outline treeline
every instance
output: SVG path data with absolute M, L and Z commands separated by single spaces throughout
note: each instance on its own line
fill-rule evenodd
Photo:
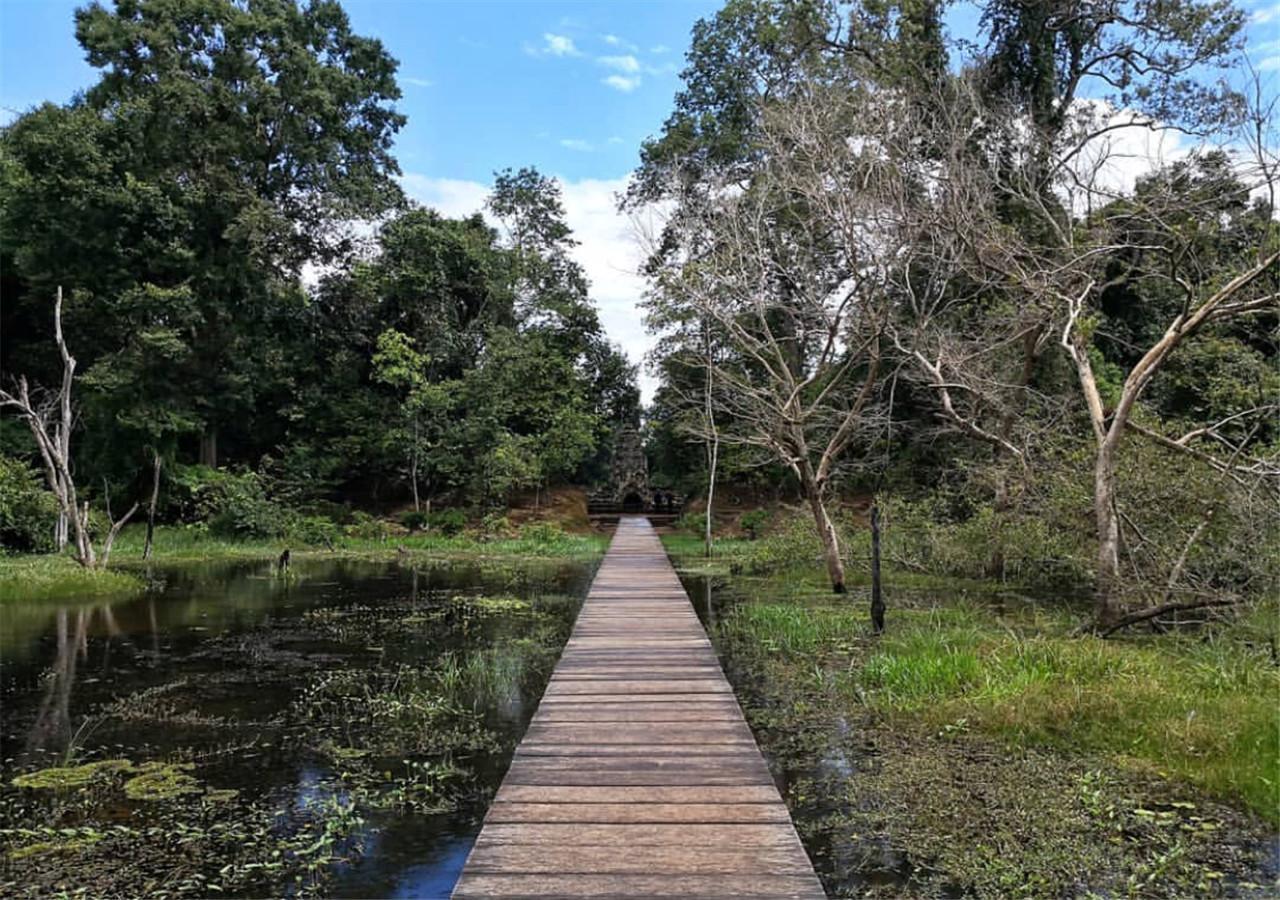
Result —
M 282 509 L 317 509 L 339 499 L 366 505 L 501 504 L 514 492 L 591 476 L 612 425 L 639 416 L 633 370 L 603 333 L 572 246 L 557 183 L 531 169 L 498 173 L 485 218 L 447 219 L 404 198 L 391 143 L 406 119 L 397 111 L 396 63 L 378 41 L 355 34 L 337 2 L 163 2 L 120 0 L 112 10 L 93 3 L 75 13 L 76 36 L 100 79 L 66 105 L 45 104 L 20 116 L 0 132 L 0 341 L 7 388 L 19 373 L 30 381 L 36 410 L 50 412 L 65 367 L 54 342 L 54 296 L 62 287 L 64 341 L 77 362 L 71 467 L 81 498 L 101 510 L 114 498 L 117 513 L 149 493 L 154 473 L 163 470 L 160 515 L 214 517 L 236 532 L 270 533 L 286 526 Z M 24 549 L 46 549 L 53 537 L 36 448 L 20 416 L 0 417 L 0 541 Z
M 697 26 L 674 111 L 659 136 L 645 144 L 627 203 L 663 203 L 670 213 L 651 250 L 648 307 L 663 378 L 649 422 L 658 477 L 784 484 L 805 504 L 823 544 L 832 586 L 843 590 L 846 556 L 835 498 L 868 494 L 891 516 L 902 565 L 1000 578 L 1009 572 L 1095 591 L 1094 625 L 1099 631 L 1266 594 L 1277 583 L 1280 378 L 1276 370 L 1280 298 L 1280 235 L 1275 204 L 1279 160 L 1272 87 L 1241 79 L 1244 14 L 1229 3 L 1182 0 L 1165 4 L 981 1 L 956 12 L 974 32 L 951 36 L 943 19 L 953 5 L 935 2 L 837 3 L 820 0 L 734 0 Z M 1159 159 L 1160 137 L 1186 151 Z M 1151 159 L 1133 159 L 1133 145 L 1152 147 Z

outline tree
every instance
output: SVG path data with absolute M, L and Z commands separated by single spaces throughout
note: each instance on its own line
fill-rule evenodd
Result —
M 75 534 L 75 560 L 85 568 L 106 568 L 114 542 L 120 530 L 138 509 L 138 503 L 134 503 L 122 517 L 111 522 L 99 557 L 95 549 L 90 531 L 88 502 L 80 505 L 72 472 L 71 437 L 74 424 L 72 397 L 76 360 L 69 352 L 62 330 L 62 292 L 58 289 L 54 306 L 54 337 L 63 368 L 60 388 L 42 400 L 34 397 L 26 376 L 19 376 L 16 394 L 0 388 L 0 409 L 9 408 L 25 421 L 36 443 L 44 465 L 47 482 L 57 501 L 60 515 L 59 538 L 61 543 L 66 521 L 70 521 Z
M 1269 209 L 1252 207 L 1248 198 L 1268 176 L 1269 164 L 1237 157 L 1228 164 L 1220 153 L 1204 151 L 1146 177 L 1129 193 L 1108 178 L 1111 147 L 1098 143 L 1098 114 L 1079 114 L 1074 125 L 1055 142 L 1051 156 L 1027 151 L 1012 165 L 1009 158 L 969 158 L 984 171 L 969 180 L 984 183 L 989 201 L 954 206 L 948 227 L 965 238 L 976 268 L 1013 287 L 1034 307 L 1053 310 L 1058 339 L 1072 366 L 1092 438 L 1093 511 L 1096 536 L 1095 628 L 1104 631 L 1158 612 L 1125 610 L 1121 564 L 1122 520 L 1118 474 L 1121 450 L 1128 433 L 1138 431 L 1168 447 L 1190 454 L 1231 478 L 1270 478 L 1280 472 L 1275 463 L 1255 454 L 1256 429 L 1227 442 L 1223 427 L 1242 422 L 1234 413 L 1218 424 L 1203 423 L 1176 439 L 1140 422 L 1151 411 L 1140 404 L 1178 349 L 1196 336 L 1241 322 L 1274 319 L 1280 304 L 1280 236 Z M 998 207 L 1010 200 L 1032 219 L 1031 228 L 1009 229 Z M 1046 159 L 1056 176 L 1049 203 L 1039 177 Z M 1017 114 L 988 107 L 989 117 L 1004 115 L 1008 134 L 1018 130 Z M 1263 401 L 1248 414 L 1264 418 L 1273 407 Z M 1218 448 L 1200 449 L 1195 440 L 1219 440 Z M 1113 323 L 1124 330 L 1124 341 L 1108 334 Z M 1142 326 L 1125 324 L 1126 316 Z
M 65 110 L 44 106 L 5 129 L 5 151 L 15 164 L 5 180 L 5 232 L 22 236 L 15 258 L 24 281 L 37 289 L 65 276 L 79 302 L 74 334 L 84 335 L 88 365 L 162 329 L 186 351 L 170 360 L 170 379 L 185 389 L 183 415 L 200 423 L 202 461 L 217 464 L 220 434 L 230 431 L 244 446 L 253 447 L 252 416 L 287 380 L 274 339 L 306 303 L 298 279 L 304 264 L 329 264 L 349 252 L 348 222 L 376 217 L 401 201 L 390 145 L 404 118 L 394 110 L 396 64 L 377 41 L 354 34 L 339 4 L 325 0 L 300 6 L 293 0 L 265 0 L 248 4 L 219 0 L 121 0 L 112 10 L 95 3 L 76 12 L 76 35 L 91 65 L 103 71 L 99 81 Z M 117 357 L 116 364 L 148 358 L 144 347 Z
M 413 340 L 392 328 L 379 335 L 373 362 L 375 380 L 391 385 L 402 391 L 402 415 L 407 421 L 407 427 L 395 430 L 395 440 L 405 446 L 409 462 L 409 479 L 415 512 L 421 509 L 419 493 L 420 471 L 426 464 L 428 486 L 427 509 L 429 513 L 437 466 L 431 455 L 439 444 L 453 406 L 457 383 L 452 381 L 430 382 L 427 376 L 431 359 L 415 349 Z
M 655 292 L 649 303 L 656 321 L 708 322 L 723 344 L 704 361 L 722 442 L 750 447 L 792 471 L 816 522 L 833 591 L 845 592 L 844 569 L 837 532 L 827 507 L 832 485 L 854 441 L 871 439 L 885 423 L 879 396 L 887 296 L 885 271 L 896 250 L 871 226 L 882 212 L 884 191 L 894 190 L 897 176 L 874 149 L 852 150 L 848 138 L 859 127 L 848 105 L 831 102 L 825 87 L 799 88 L 766 109 L 760 137 L 761 167 L 744 192 L 725 185 L 711 191 L 698 219 L 686 213 L 676 234 L 684 256 L 668 258 L 656 274 Z M 870 104 L 857 112 L 873 117 Z

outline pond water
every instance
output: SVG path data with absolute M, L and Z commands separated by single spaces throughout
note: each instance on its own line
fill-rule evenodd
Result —
M 148 572 L 154 586 L 137 597 L 106 605 L 9 604 L 0 608 L 0 894 L 8 896 L 208 896 L 275 896 L 447 897 L 502 776 L 538 701 L 592 578 L 594 563 L 399 563 L 307 559 L 281 577 L 265 562 L 157 566 Z

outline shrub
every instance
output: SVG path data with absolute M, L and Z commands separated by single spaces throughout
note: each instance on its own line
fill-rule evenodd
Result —
M 49 552 L 53 550 L 53 529 L 58 513 L 57 501 L 52 493 L 43 487 L 39 475 L 22 460 L 0 455 L 0 547 L 22 552 Z
M 756 540 L 760 533 L 767 524 L 770 518 L 770 513 L 764 509 L 755 509 L 743 514 L 740 518 L 739 525 L 751 540 Z
M 676 526 L 697 535 L 701 535 L 705 534 L 707 519 L 705 512 L 695 513 L 689 512 L 685 512 L 678 518 Z
M 197 506 L 208 521 L 211 533 L 233 537 L 281 537 L 289 531 L 293 517 L 291 513 L 268 497 L 263 477 L 252 471 L 247 470 L 238 472 L 216 472 L 215 477 L 200 486 L 197 496 Z
M 419 510 L 412 510 L 402 514 L 400 518 L 401 524 L 411 532 L 422 531 L 426 530 L 430 525 L 430 516 L 427 512 Z
M 320 545 L 332 548 L 336 539 L 339 535 L 339 530 L 336 524 L 330 519 L 324 516 L 311 515 L 299 517 L 291 525 L 288 532 L 289 537 L 305 544 Z
M 352 517 L 352 522 L 345 527 L 344 532 L 347 536 L 352 538 L 384 541 L 388 538 L 390 530 L 386 522 L 362 511 L 356 511 Z
M 802 514 L 790 516 L 780 523 L 769 536 L 755 542 L 741 564 L 742 570 L 752 574 L 766 574 L 799 565 L 812 563 L 821 556 L 822 548 L 812 519 Z
M 482 538 L 489 540 L 506 538 L 512 536 L 513 530 L 510 521 L 506 516 L 499 513 L 489 513 L 482 518 L 478 530 Z
M 563 530 L 558 524 L 551 522 L 531 522 L 524 525 L 520 530 L 520 537 L 524 540 L 542 544 L 554 543 L 563 538 L 565 534 Z
M 431 513 L 428 520 L 431 528 L 446 536 L 454 536 L 460 534 L 467 525 L 467 517 L 465 512 L 459 509 L 444 509 Z

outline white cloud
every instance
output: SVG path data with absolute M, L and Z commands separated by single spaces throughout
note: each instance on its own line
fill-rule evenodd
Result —
M 633 55 L 622 55 L 618 56 L 603 56 L 597 58 L 597 62 L 607 67 L 619 70 L 621 72 L 633 74 L 639 72 L 641 68 L 639 61 Z
M 670 52 L 670 48 L 662 44 L 651 46 L 650 53 L 657 55 L 664 54 Z
M 1075 179 L 1062 189 L 1069 194 L 1068 203 L 1079 212 L 1131 192 L 1139 178 L 1187 156 L 1194 148 L 1184 133 L 1149 120 L 1130 110 L 1116 110 L 1101 100 L 1078 100 L 1079 115 L 1091 130 L 1102 132 L 1088 141 L 1070 163 Z
M 1256 64 L 1256 67 L 1260 72 L 1280 70 L 1280 55 L 1266 57 Z
M 1280 19 L 1280 3 L 1275 3 L 1254 10 L 1250 16 L 1250 22 L 1253 24 L 1265 24 Z
M 616 136 L 610 136 L 607 140 L 607 144 L 620 144 L 625 143 L 624 139 L 620 137 L 615 135 Z
M 621 38 L 613 34 L 605 34 L 601 36 L 602 41 L 610 46 L 623 48 L 634 53 L 639 49 L 637 45 Z
M 626 93 L 634 90 L 641 85 L 641 78 L 637 76 L 612 75 L 602 80 L 602 83 L 616 90 Z
M 591 152 L 595 149 L 594 145 L 585 140 L 573 138 L 567 138 L 559 140 L 559 144 L 564 148 L 581 152 Z
M 407 76 L 400 76 L 398 79 L 399 82 L 418 87 L 426 88 L 434 86 L 434 82 L 429 79 Z
M 542 35 L 543 41 L 542 46 L 525 45 L 525 51 L 531 55 L 538 56 L 546 56 L 565 57 L 580 56 L 581 54 L 571 37 L 547 32 Z
M 653 342 L 644 329 L 639 303 L 646 284 L 638 272 L 643 256 L 632 219 L 617 210 L 616 196 L 625 190 L 629 178 L 625 177 L 610 179 L 560 180 L 567 222 L 579 243 L 572 251 L 591 283 L 591 296 L 600 312 L 601 321 L 610 339 L 618 343 L 633 362 L 641 363 Z M 414 199 L 451 217 L 467 216 L 482 209 L 490 187 L 479 182 L 437 178 L 410 172 L 401 178 L 404 189 Z M 652 377 L 642 374 L 641 387 L 647 403 L 656 385 Z
M 490 190 L 489 186 L 474 181 L 431 177 L 411 172 L 403 175 L 400 180 L 404 191 L 412 198 L 435 209 L 444 216 L 455 218 L 468 216 L 482 210 Z

